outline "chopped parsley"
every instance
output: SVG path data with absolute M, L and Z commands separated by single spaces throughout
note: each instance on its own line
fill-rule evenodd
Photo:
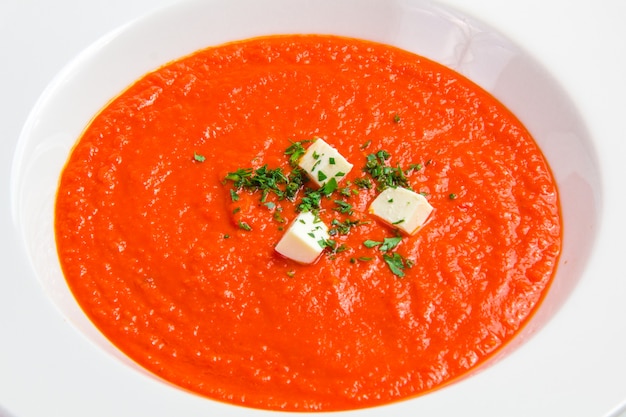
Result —
M 305 194 L 301 200 L 301 201 L 297 207 L 298 212 L 314 212 L 320 208 L 321 199 L 322 195 L 319 191 L 315 191 L 309 188 L 305 192 Z
M 321 187 L 317 190 L 315 190 L 308 188 L 304 191 L 305 194 L 297 207 L 297 211 L 304 212 L 309 211 L 313 212 L 317 211 L 320 207 L 321 199 L 323 196 L 328 197 L 337 189 L 337 183 L 335 179 L 331 178 Z
M 382 256 L 384 261 L 389 267 L 394 275 L 401 277 L 404 277 L 404 269 L 413 266 L 413 261 L 404 258 L 403 256 L 396 252 L 391 253 L 390 251 L 398 246 L 402 239 L 400 236 L 383 238 L 383 242 L 371 240 L 367 240 L 363 242 L 363 245 L 368 248 L 378 247 L 381 252 L 383 252 Z
M 239 200 L 239 196 L 236 192 L 235 190 L 231 189 L 230 191 L 231 201 L 235 202 Z
M 350 204 L 344 201 L 338 200 L 334 200 L 334 203 L 338 206 L 334 208 L 334 210 L 344 214 L 352 215 L 353 213 L 353 206 Z
M 382 245 L 382 242 L 375 241 L 371 240 L 367 240 L 363 242 L 363 245 L 368 248 L 372 248 L 377 246 Z
M 261 202 L 271 213 L 273 220 L 280 224 L 277 230 L 282 230 L 286 219 L 282 217 L 282 208 L 275 201 L 266 201 L 270 194 L 274 194 L 278 200 L 288 200 L 294 202 L 297 212 L 312 212 L 316 217 L 316 223 L 321 222 L 319 214 L 323 197 L 330 199 L 334 204 L 333 211 L 343 215 L 332 219 L 328 231 L 329 239 L 322 238 L 317 241 L 321 248 L 330 254 L 329 259 L 335 259 L 335 255 L 350 250 L 348 246 L 335 240 L 337 236 L 348 235 L 354 227 L 368 223 L 348 217 L 354 215 L 354 208 L 350 201 L 351 196 L 359 194 L 359 189 L 375 189 L 379 191 L 389 187 L 400 187 L 410 188 L 407 178 L 408 173 L 423 169 L 423 164 L 411 164 L 405 172 L 399 165 L 393 166 L 388 162 L 391 158 L 390 153 L 382 149 L 367 155 L 363 171 L 369 175 L 347 182 L 346 186 L 339 189 L 337 179 L 346 175 L 343 171 L 330 175 L 317 168 L 326 156 L 316 152 L 312 155 L 316 161 L 311 171 L 318 169 L 316 174 L 319 181 L 324 183 L 317 190 L 306 186 L 308 179 L 305 171 L 297 165 L 306 151 L 303 144 L 311 141 L 291 141 L 284 153 L 288 158 L 291 169 L 286 172 L 281 168 L 271 168 L 266 165 L 256 168 L 241 168 L 226 174 L 224 182 L 231 182 L 230 197 L 233 202 L 240 200 L 240 190 L 251 192 L 261 192 Z M 393 250 L 402 242 L 402 236 L 386 237 L 381 241 L 367 239 L 362 244 L 367 248 L 375 248 L 395 276 L 404 277 L 406 268 L 413 266 L 413 262 Z M 372 261 L 374 256 L 356 256 L 349 259 L 351 263 Z M 236 223 L 241 230 L 251 231 L 252 227 L 246 222 L 240 220 Z M 203 162 L 205 157 L 194 152 L 194 159 L 199 162 Z M 336 165 L 336 158 L 328 157 L 328 165 Z M 368 140 L 360 149 L 368 148 L 372 142 Z M 315 229 L 308 233 L 309 237 L 316 238 Z M 289 270 L 286 275 L 293 277 L 296 270 Z M 396 114 L 393 122 L 400 123 L 400 116 Z M 405 219 L 401 219 L 393 224 L 401 224 Z M 450 199 L 456 198 L 456 194 L 449 194 Z M 229 234 L 223 234 L 224 239 L 230 238 Z M 334 192 L 339 193 L 333 200 Z M 235 208 L 234 213 L 238 212 L 240 208 Z M 430 159 L 425 165 L 431 163 Z
M 356 261 L 367 262 L 374 260 L 372 259 L 374 258 L 370 257 L 360 256 L 362 257 L 354 258 L 350 258 L 350 263 L 354 264 L 358 262 Z
M 403 237 L 397 236 L 396 237 L 384 238 L 383 242 L 371 240 L 365 240 L 363 243 L 364 246 L 368 248 L 373 248 L 379 246 L 380 251 L 384 252 L 389 251 L 395 248 L 401 241 Z
M 241 221 L 239 221 L 238 224 L 239 228 L 246 231 L 251 231 L 252 229 L 250 225 L 245 222 Z
M 391 155 L 386 150 L 379 150 L 378 152 L 368 155 L 364 169 L 377 183 L 377 190 L 381 191 L 386 188 L 391 187 L 398 187 L 398 186 L 411 189 L 406 176 L 400 165 L 395 167 L 388 165 L 387 161 L 389 160 Z
M 305 174 L 303 170 L 299 168 L 295 168 L 288 176 L 288 182 L 285 188 L 284 193 L 284 197 L 292 202 L 294 200 L 299 190 L 301 189 L 308 179 Z
M 408 170 L 407 168 L 406 174 L 408 174 L 412 172 L 413 171 L 420 171 L 423 167 L 423 165 L 419 163 L 415 163 L 417 164 L 410 164 Z
M 200 163 L 205 161 L 206 159 L 206 157 L 202 155 L 197 153 L 195 151 L 193 156 L 195 161 L 200 162 Z
M 331 227 L 328 232 L 330 236 L 334 236 L 338 234 L 341 235 L 347 235 L 353 227 L 363 224 L 360 220 L 347 219 L 343 221 L 339 221 L 338 219 L 333 219 L 331 222 Z
M 282 210 L 279 206 L 273 213 L 273 215 L 272 215 L 274 220 L 279 223 L 284 223 L 286 222 L 285 218 L 281 215 Z
M 342 196 L 349 198 L 350 197 L 354 194 L 358 194 L 358 191 L 354 191 L 354 192 L 350 189 L 350 185 L 348 184 L 347 186 L 340 189 L 339 192 Z
M 385 238 L 382 244 L 379 249 L 384 252 L 384 251 L 388 251 L 394 248 L 401 242 L 402 238 L 400 236 L 396 236 L 398 237 Z
M 405 275 L 404 270 L 406 266 L 404 258 L 396 252 L 392 254 L 383 254 L 383 259 L 389 267 L 393 274 L 399 277 L 404 277 Z
M 372 189 L 373 186 L 371 181 L 367 178 L 358 178 L 354 180 L 354 185 L 361 189 Z
M 338 245 L 337 241 L 336 241 L 332 239 L 320 239 L 319 241 L 318 239 L 318 244 L 324 249 L 328 250 L 332 256 L 333 255 L 349 250 L 348 246 L 344 244 Z
M 337 180 L 334 178 L 330 178 L 319 190 L 320 193 L 325 196 L 329 196 L 337 189 L 338 185 Z
M 233 181 L 235 188 L 243 188 L 246 183 L 248 178 L 252 176 L 253 171 L 252 168 L 240 168 L 233 172 L 228 173 L 225 178 L 225 180 Z
M 290 166 L 295 167 L 297 166 L 300 159 L 306 153 L 306 149 L 303 147 L 303 143 L 311 142 L 308 140 L 303 140 L 305 141 L 291 142 L 290 146 L 286 149 L 284 153 L 289 156 L 289 162 Z
M 329 239 L 321 239 L 316 243 L 318 243 L 320 247 L 325 248 L 333 249 L 337 246 L 337 242 L 335 240 Z
M 225 181 L 231 181 L 236 190 L 243 189 L 253 192 L 261 191 L 261 201 L 265 202 L 269 194 L 273 193 L 280 199 L 286 199 L 293 200 L 305 181 L 304 177 L 301 170 L 295 169 L 288 176 L 283 172 L 282 167 L 271 169 L 266 165 L 254 170 L 251 168 L 240 168 L 233 172 L 229 172 L 225 177 Z M 232 198 L 233 192 L 230 193 Z

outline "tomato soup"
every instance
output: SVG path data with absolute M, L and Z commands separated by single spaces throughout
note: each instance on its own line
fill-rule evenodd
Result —
M 221 401 L 262 409 L 309 411 L 345 410 L 379 405 L 425 393 L 464 376 L 512 339 L 532 316 L 553 278 L 561 246 L 561 227 L 557 188 L 543 155 L 523 125 L 496 99 L 456 72 L 406 51 L 375 43 L 330 36 L 287 36 L 251 39 L 202 50 L 143 76 L 96 115 L 74 148 L 60 179 L 55 218 L 58 253 L 67 282 L 81 307 L 101 332 L 127 356 L 163 379 L 192 392 Z M 367 208 L 383 189 L 400 185 L 426 197 L 434 209 L 422 227 L 411 237 L 374 217 Z M 299 212 L 312 211 L 330 228 L 318 261 L 304 266 L 278 254 L 274 248 Z M 298 157 L 317 137 L 325 140 L 354 166 L 334 187 L 316 188 L 297 168 Z

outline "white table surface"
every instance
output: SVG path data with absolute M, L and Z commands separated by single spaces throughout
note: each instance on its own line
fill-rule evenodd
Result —
M 177 0 L 0 0 L 0 234 L 1 273 L 0 278 L 0 417 L 63 416 L 140 416 L 141 408 L 119 378 L 115 364 L 111 359 L 101 360 L 100 353 L 69 325 L 46 298 L 31 270 L 12 223 L 10 208 L 10 170 L 13 154 L 22 125 L 38 97 L 57 72 L 84 48 L 114 28 L 156 8 L 173 3 Z M 626 192 L 620 180 L 626 179 L 626 45 L 626 0 L 446 0 L 449 4 L 490 24 L 532 53 L 562 84 L 577 105 L 595 141 L 604 176 L 603 236 L 590 260 L 588 272 L 562 309 L 547 327 L 561 326 L 559 339 L 551 340 L 549 329 L 543 330 L 538 342 L 531 341 L 521 354 L 537 349 L 545 349 L 543 367 L 562 366 L 559 350 L 576 349 L 580 355 L 579 363 L 571 363 L 572 374 L 563 376 L 560 398 L 554 398 L 545 392 L 545 401 L 561 402 L 562 416 L 617 417 L 619 405 L 626 403 L 626 294 L 614 290 L 616 283 L 626 281 L 626 268 L 622 260 L 626 257 Z M 89 379 L 110 380 L 109 391 L 95 391 L 89 389 Z M 588 309 L 588 299 L 605 299 L 602 308 Z M 583 380 L 576 380 L 576 368 L 588 376 Z M 177 410 L 170 415 L 185 415 Z

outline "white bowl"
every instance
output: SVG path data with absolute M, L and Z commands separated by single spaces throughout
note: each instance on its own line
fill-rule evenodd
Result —
M 60 313 L 105 353 L 128 365 L 123 372 L 130 372 L 129 387 L 155 399 L 143 405 L 146 415 L 161 416 L 176 408 L 186 414 L 215 412 L 221 415 L 259 415 L 267 413 L 218 403 L 198 397 L 156 380 L 129 360 L 106 340 L 83 314 L 66 286 L 56 255 L 53 225 L 53 208 L 58 176 L 74 142 L 95 113 L 113 97 L 145 73 L 167 62 L 207 46 L 260 35 L 284 33 L 328 33 L 372 40 L 397 46 L 425 56 L 459 71 L 493 94 L 516 114 L 533 135 L 550 163 L 560 191 L 564 230 L 563 250 L 554 283 L 538 311 L 523 332 L 480 372 L 431 394 L 379 408 L 344 413 L 352 415 L 369 415 L 380 412 L 396 415 L 406 412 L 446 416 L 464 415 L 470 410 L 480 410 L 482 416 L 517 415 L 511 399 L 536 377 L 548 382 L 553 375 L 530 372 L 524 362 L 515 360 L 517 349 L 554 317 L 581 279 L 598 229 L 602 185 L 593 145 L 577 110 L 559 84 L 528 54 L 492 29 L 469 17 L 429 1 L 326 0 L 308 1 L 280 0 L 220 0 L 210 1 L 194 0 L 181 3 L 148 16 L 122 28 L 93 45 L 62 71 L 45 92 L 31 114 L 19 140 L 12 173 L 12 206 L 14 215 L 39 282 Z M 560 410 L 543 410 L 541 416 Z

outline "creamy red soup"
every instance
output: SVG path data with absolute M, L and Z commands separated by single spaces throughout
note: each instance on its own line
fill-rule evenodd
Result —
M 561 245 L 560 211 L 554 179 L 538 146 L 519 120 L 488 93 L 454 71 L 422 57 L 388 46 L 354 39 L 309 35 L 258 38 L 201 50 L 143 76 L 97 114 L 77 142 L 62 173 L 56 203 L 56 236 L 59 257 L 67 282 L 81 307 L 102 333 L 126 355 L 161 378 L 190 391 L 217 400 L 263 409 L 310 411 L 346 410 L 378 405 L 423 394 L 466 375 L 510 341 L 528 321 L 545 294 L 555 272 Z M 402 187 L 425 196 L 434 209 L 418 232 L 409 235 L 373 216 L 367 207 L 387 187 Z M 328 228 L 330 237 L 319 244 L 324 250 L 316 262 L 304 265 L 276 253 L 275 246 L 301 212 L 313 212 Z M 320 137 L 354 166 L 340 182 L 318 188 L 297 167 L 301 154 Z

